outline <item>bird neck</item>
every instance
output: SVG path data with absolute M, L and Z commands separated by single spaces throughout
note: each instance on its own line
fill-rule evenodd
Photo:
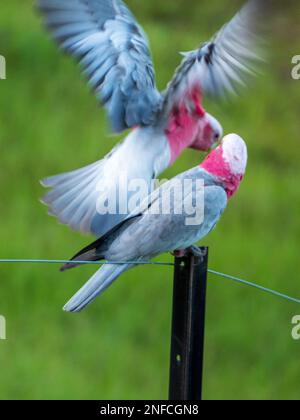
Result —
M 170 164 L 174 163 L 176 159 L 180 156 L 185 149 L 192 146 L 198 134 L 199 128 L 199 118 L 203 118 L 205 115 L 205 111 L 202 107 L 199 92 L 193 92 L 180 103 L 180 105 L 176 105 L 172 110 L 165 131 L 171 151 L 171 160 Z
M 186 108 L 182 108 L 178 113 L 172 115 L 169 121 L 168 127 L 165 132 L 166 134 L 171 151 L 171 164 L 173 164 L 186 148 L 190 147 L 193 143 L 198 131 L 198 126 L 197 121 L 194 116 L 189 113 Z

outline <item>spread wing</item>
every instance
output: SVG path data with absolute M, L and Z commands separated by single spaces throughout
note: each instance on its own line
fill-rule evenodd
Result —
M 238 14 L 217 33 L 211 41 L 207 42 L 198 49 L 184 54 L 184 58 L 173 79 L 169 85 L 165 94 L 164 103 L 164 113 L 169 113 L 172 108 L 181 104 L 182 100 L 190 102 L 196 106 L 201 102 L 201 98 L 203 94 L 207 94 L 217 96 L 223 96 L 229 93 L 235 93 L 236 89 L 239 85 L 246 85 L 247 77 L 255 72 L 255 67 L 261 58 L 258 52 L 260 40 L 257 34 L 262 19 L 264 6 L 262 0 L 249 0 Z
M 100 102 L 106 106 L 113 130 L 117 132 L 139 125 L 149 125 L 153 123 L 161 102 L 161 97 L 156 88 L 154 70 L 148 43 L 146 36 L 134 17 L 122 0 L 38 0 L 38 8 L 42 14 L 45 25 L 63 50 L 80 61 L 91 86 Z

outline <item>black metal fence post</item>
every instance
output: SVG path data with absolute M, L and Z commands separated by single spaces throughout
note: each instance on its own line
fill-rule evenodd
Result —
M 172 331 L 171 346 L 170 379 L 169 400 L 187 401 L 192 400 L 196 401 L 202 399 L 203 364 L 204 360 L 205 313 L 208 260 L 208 247 L 199 248 L 200 255 L 188 255 L 182 258 L 175 258 Z

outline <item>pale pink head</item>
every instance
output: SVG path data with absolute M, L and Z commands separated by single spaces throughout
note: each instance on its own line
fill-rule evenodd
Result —
M 246 169 L 248 156 L 246 144 L 242 138 L 235 134 L 231 134 L 226 136 L 225 136 L 220 145 L 216 149 L 211 152 L 200 166 L 219 180 L 224 187 L 227 194 L 228 198 L 232 197 L 238 189 L 241 182 L 244 177 Z
M 221 139 L 223 135 L 223 129 L 221 125 L 213 116 L 206 112 L 203 117 L 199 119 L 197 125 L 198 127 L 197 134 L 190 148 L 195 149 L 201 151 L 208 151 L 212 149 Z

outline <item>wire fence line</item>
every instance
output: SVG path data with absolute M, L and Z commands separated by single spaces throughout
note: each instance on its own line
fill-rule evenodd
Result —
M 208 270 L 209 273 L 235 282 L 249 287 L 254 288 L 261 291 L 272 295 L 286 300 L 292 302 L 299 304 L 300 304 L 300 300 L 296 298 L 292 297 L 289 296 L 274 290 L 270 289 L 249 281 L 236 277 L 222 273 L 214 271 L 215 270 Z
M 268 288 L 262 286 L 256 283 L 252 282 L 233 276 L 213 270 L 209 269 L 207 272 L 215 276 L 229 280 L 261 291 L 294 303 L 300 304 L 300 300 L 298 299 Z M 160 262 L 130 261 L 117 261 L 113 262 L 101 261 L 76 261 L 76 264 L 81 265 L 95 265 L 99 266 L 106 265 L 120 265 L 125 264 L 130 265 L 134 265 L 174 267 L 176 265 L 173 263 Z M 66 264 L 70 264 L 73 262 L 69 260 L 59 260 L 37 259 L 0 259 L 0 264 Z
M 112 262 L 102 261 L 76 261 L 76 264 L 81 265 L 120 265 L 124 264 L 131 265 L 151 265 L 172 267 L 176 264 L 172 263 L 156 262 L 150 262 L 140 261 L 116 261 Z M 71 264 L 75 261 L 65 260 L 58 260 L 36 259 L 0 259 L 0 263 L 20 263 L 43 264 Z

